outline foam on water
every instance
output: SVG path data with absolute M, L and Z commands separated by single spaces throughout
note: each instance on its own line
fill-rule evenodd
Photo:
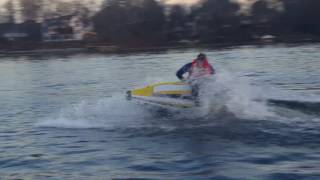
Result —
M 166 129 L 172 129 L 184 127 L 192 125 L 185 122 L 178 124 L 174 121 L 182 121 L 190 118 L 193 126 L 198 126 L 194 122 L 196 120 L 199 122 L 205 117 L 213 119 L 218 114 L 225 113 L 232 114 L 238 118 L 252 119 L 256 120 L 274 116 L 273 112 L 264 100 L 257 101 L 260 91 L 257 87 L 251 86 L 249 82 L 243 79 L 233 76 L 225 70 L 216 75 L 204 89 L 203 97 L 203 106 L 200 108 L 169 112 L 159 114 L 140 104 L 129 102 L 124 98 L 125 94 L 118 94 L 110 98 L 105 98 L 101 99 L 96 102 L 89 102 L 83 101 L 78 104 L 62 109 L 60 113 L 55 117 L 40 121 L 37 125 L 44 127 L 79 128 L 104 128 L 108 129 L 123 128 L 133 128 L 154 127 Z M 202 127 L 202 123 L 197 124 Z
M 201 92 L 202 106 L 198 108 L 167 112 L 159 114 L 156 109 L 147 108 L 143 105 L 127 101 L 124 97 L 126 93 L 118 94 L 109 98 L 103 98 L 95 102 L 89 102 L 83 101 L 78 104 L 62 109 L 58 115 L 39 122 L 37 125 L 48 127 L 75 128 L 104 128 L 108 129 L 125 128 L 161 128 L 165 130 L 188 127 L 199 127 L 210 123 L 218 117 L 223 119 L 230 115 L 237 119 L 260 120 L 273 120 L 285 122 L 298 122 L 298 119 L 307 119 L 314 118 L 302 112 L 286 108 L 276 106 L 268 103 L 268 98 L 275 98 L 283 94 L 283 91 L 270 88 L 260 87 L 251 82 L 249 78 L 231 73 L 221 68 L 218 73 L 203 87 Z M 296 100 L 306 99 L 304 95 L 296 96 Z M 155 83 L 163 81 L 158 79 Z M 149 78 L 147 82 L 152 82 Z M 294 97 L 291 93 L 290 98 Z M 145 85 L 146 83 L 140 83 Z M 191 121 L 185 121 L 186 119 Z M 195 122 L 199 122 L 197 125 Z
M 214 77 L 214 79 L 208 85 L 205 89 L 204 94 L 205 97 L 208 97 L 209 103 L 208 103 L 211 109 L 220 110 L 218 109 L 225 108 L 229 112 L 233 113 L 236 117 L 240 118 L 251 119 L 264 119 L 275 115 L 273 112 L 272 107 L 268 106 L 265 99 L 261 95 L 263 90 L 258 87 L 251 85 L 249 81 L 245 79 L 238 77 L 232 75 L 226 71 L 222 71 Z
M 150 118 L 150 115 L 147 111 L 136 104 L 132 103 L 128 103 L 123 96 L 115 96 L 110 98 L 104 98 L 96 102 L 90 102 L 82 101 L 81 103 L 62 109 L 58 116 L 58 117 L 49 118 L 45 120 L 38 123 L 39 126 L 46 127 L 78 128 L 102 128 L 113 129 L 119 127 L 131 127 L 133 128 L 143 123 L 146 119 Z

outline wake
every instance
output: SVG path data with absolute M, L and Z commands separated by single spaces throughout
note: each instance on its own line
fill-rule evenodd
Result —
M 63 108 L 54 116 L 39 121 L 36 125 L 40 127 L 71 128 L 100 128 L 113 130 L 116 129 L 129 129 L 156 128 L 166 130 L 171 130 L 179 128 L 196 128 L 214 125 L 216 121 L 240 120 L 242 119 L 255 121 L 260 120 L 277 121 L 285 123 L 292 122 L 300 122 L 309 119 L 313 119 L 313 122 L 318 122 L 319 117 L 313 114 L 312 116 L 308 114 L 310 111 L 317 112 L 320 104 L 320 102 L 304 103 L 300 101 L 286 101 L 275 98 L 278 95 L 276 91 L 272 91 L 275 95 L 270 94 L 270 90 L 256 86 L 247 79 L 233 75 L 225 70 L 213 77 L 204 89 L 201 97 L 203 104 L 202 108 L 186 109 L 175 111 L 160 109 L 130 102 L 125 100 L 125 93 L 116 95 L 109 98 L 103 98 L 95 102 L 91 102 L 83 101 L 78 104 Z

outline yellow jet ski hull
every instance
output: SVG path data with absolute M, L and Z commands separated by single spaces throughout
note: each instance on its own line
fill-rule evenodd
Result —
M 194 106 L 194 103 L 192 99 L 192 89 L 190 85 L 186 83 L 182 82 L 166 82 L 164 83 L 159 83 L 136 89 L 127 92 L 127 96 L 128 100 L 134 99 L 139 101 L 140 102 L 152 105 L 156 105 L 164 107 L 186 108 L 190 108 Z

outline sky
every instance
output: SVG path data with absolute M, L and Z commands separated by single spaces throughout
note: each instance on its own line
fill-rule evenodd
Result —
M 168 2 L 166 3 L 173 4 L 178 4 L 176 3 L 181 4 L 189 4 L 187 5 L 193 4 L 198 2 L 200 0 L 165 0 Z M 256 1 L 254 0 L 234 0 L 232 1 L 237 1 L 241 3 L 245 4 L 252 1 Z
M 166 3 L 173 4 L 178 4 L 176 3 L 181 4 L 185 4 L 190 5 L 195 3 L 200 0 L 165 0 L 168 2 Z M 245 3 L 246 2 L 251 0 L 235 0 L 237 1 Z M 9 1 L 7 0 L 0 0 L 0 4 L 4 4 L 2 3 Z
M 178 4 L 176 3 L 181 4 L 190 4 L 188 5 L 196 3 L 198 0 L 167 0 L 167 3 L 172 4 Z

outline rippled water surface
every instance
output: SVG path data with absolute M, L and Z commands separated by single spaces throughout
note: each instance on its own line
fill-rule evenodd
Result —
M 79 54 L 66 56 L 46 55 L 0 57 L 0 179 L 229 179 L 320 179 L 320 46 L 319 44 L 293 46 L 265 46 L 261 47 L 247 46 L 223 49 L 197 49 L 175 50 L 147 53 L 135 53 L 116 55 Z M 175 73 L 178 68 L 191 60 L 199 51 L 205 51 L 218 74 L 210 81 L 205 94 L 206 106 L 201 109 L 170 112 L 163 112 L 125 100 L 125 92 L 133 88 L 159 82 L 176 81 Z

